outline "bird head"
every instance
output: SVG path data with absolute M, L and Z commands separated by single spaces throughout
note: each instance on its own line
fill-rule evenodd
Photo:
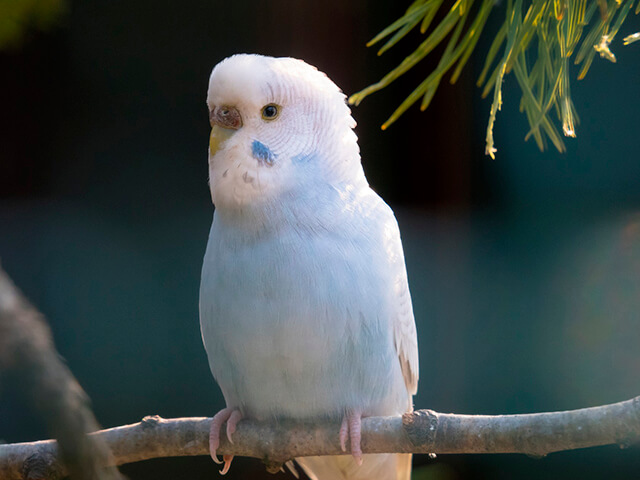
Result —
M 236 208 L 282 200 L 286 196 L 294 196 L 317 185 L 348 181 L 362 176 L 357 139 L 353 130 L 355 124 L 342 92 L 324 73 L 300 60 L 289 58 L 276 58 L 257 55 L 239 54 L 228 58 L 216 65 L 211 74 L 207 98 L 211 127 L 209 154 L 209 173 L 212 198 L 216 208 Z

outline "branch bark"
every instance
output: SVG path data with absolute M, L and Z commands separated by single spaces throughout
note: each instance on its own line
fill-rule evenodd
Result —
M 362 448 L 364 453 L 521 453 L 537 456 L 559 451 L 612 444 L 626 446 L 640 441 L 640 396 L 626 401 L 602 406 L 569 411 L 516 415 L 463 415 L 439 413 L 431 410 L 419 410 L 400 417 L 364 417 L 362 424 Z M 284 463 L 295 457 L 342 454 L 338 439 L 339 423 L 296 423 L 285 421 L 275 424 L 261 423 L 246 419 L 239 423 L 232 445 L 223 437 L 218 453 L 261 458 L 270 472 L 278 471 Z M 103 430 L 94 434 L 108 444 L 113 454 L 110 465 L 117 465 L 159 457 L 205 455 L 209 453 L 208 440 L 210 418 L 163 419 L 157 415 L 143 418 L 140 423 Z M 23 480 L 24 463 L 36 456 L 51 464 L 51 471 L 65 473 L 57 462 L 57 446 L 53 440 L 28 443 L 0 445 L 0 478 L 8 480 Z
M 109 450 L 100 437 L 87 438 L 87 433 L 97 430 L 99 426 L 89 406 L 89 399 L 68 368 L 61 360 L 54 346 L 50 330 L 44 318 L 18 290 L 0 267 L 0 373 L 16 375 L 20 380 L 20 385 L 30 402 L 42 414 L 50 433 L 60 441 L 62 462 L 58 461 L 57 450 L 54 457 L 43 455 L 38 449 L 21 459 L 21 478 L 32 480 L 59 476 L 62 471 L 68 472 L 74 480 L 117 480 L 121 477 L 115 468 L 103 469 L 105 464 L 111 463 Z M 4 466 L 0 470 L 0 478 L 5 478 L 2 474 Z

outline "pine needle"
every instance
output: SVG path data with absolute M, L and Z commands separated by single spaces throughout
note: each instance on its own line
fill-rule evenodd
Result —
M 531 127 L 524 140 L 533 137 L 539 148 L 544 150 L 548 138 L 560 153 L 566 150 L 555 122 L 560 122 L 564 136 L 575 137 L 578 117 L 571 95 L 571 63 L 579 65 L 578 79 L 584 78 L 597 54 L 615 63 L 616 59 L 611 47 L 617 34 L 630 12 L 640 13 L 640 0 L 507 0 L 502 24 L 496 32 L 486 55 L 483 68 L 477 82 L 484 98 L 493 90 L 493 98 L 489 114 L 485 152 L 493 158 L 496 151 L 493 135 L 493 127 L 502 103 L 502 84 L 506 76 L 513 72 L 521 90 L 520 109 L 527 117 Z M 394 69 L 377 82 L 349 97 L 349 103 L 357 105 L 369 95 L 386 87 L 421 61 L 446 39 L 447 44 L 437 66 L 400 105 L 381 127 L 385 130 L 422 97 L 420 108 L 424 110 L 429 106 L 444 75 L 454 67 L 449 83 L 456 83 L 476 47 L 491 11 L 498 7 L 496 0 L 456 0 L 445 16 L 431 29 L 435 16 L 444 4 L 444 0 L 417 0 L 412 3 L 403 16 L 387 27 L 369 42 L 368 47 L 391 35 L 378 54 L 384 53 L 419 25 L 420 32 L 427 35 L 418 48 Z M 640 40 L 640 32 L 624 37 L 623 44 L 627 45 Z M 504 52 L 496 65 L 496 59 L 501 48 Z M 557 119 L 549 117 L 554 111 Z

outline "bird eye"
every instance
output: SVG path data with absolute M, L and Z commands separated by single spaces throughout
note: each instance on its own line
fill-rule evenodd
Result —
M 265 106 L 264 106 L 262 110 L 262 118 L 265 120 L 273 120 L 278 117 L 279 113 L 279 108 L 277 105 L 273 104 L 269 104 Z

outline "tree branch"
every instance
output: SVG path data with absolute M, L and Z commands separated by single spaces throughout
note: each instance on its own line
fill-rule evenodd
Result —
M 43 416 L 49 431 L 60 443 L 64 462 L 59 462 L 56 456 L 48 456 L 36 448 L 20 460 L 21 473 L 19 477 L 31 480 L 59 476 L 62 470 L 67 471 L 74 480 L 117 480 L 121 477 L 115 468 L 103 469 L 104 465 L 110 462 L 108 449 L 100 437 L 88 438 L 86 434 L 99 429 L 98 424 L 89 406 L 89 399 L 68 368 L 61 360 L 54 346 L 50 330 L 44 318 L 26 299 L 18 290 L 0 267 L 0 373 L 12 373 L 20 379 L 20 385 L 30 402 Z M 4 478 L 5 464 L 0 467 L 0 478 Z M 63 470 L 62 463 L 68 465 Z
M 421 410 L 398 417 L 364 417 L 362 424 L 362 448 L 364 453 L 521 453 L 538 456 L 558 451 L 612 444 L 627 445 L 640 441 L 640 396 L 626 401 L 602 406 L 569 411 L 516 415 L 467 415 L 445 414 L 427 410 Z M 235 433 L 233 445 L 223 438 L 218 453 L 261 458 L 270 472 L 278 471 L 284 463 L 293 458 L 302 456 L 343 454 L 338 441 L 339 423 L 295 423 L 286 421 L 276 424 L 260 423 L 250 420 L 242 420 Z M 112 464 L 117 465 L 159 457 L 207 455 L 210 418 L 163 419 L 157 416 L 143 418 L 140 423 L 105 430 L 95 433 L 113 450 Z M 0 478 L 7 480 L 22 480 L 25 462 L 37 456 L 54 466 L 50 471 L 63 472 L 56 460 L 57 448 L 53 440 L 28 443 L 0 445 Z

